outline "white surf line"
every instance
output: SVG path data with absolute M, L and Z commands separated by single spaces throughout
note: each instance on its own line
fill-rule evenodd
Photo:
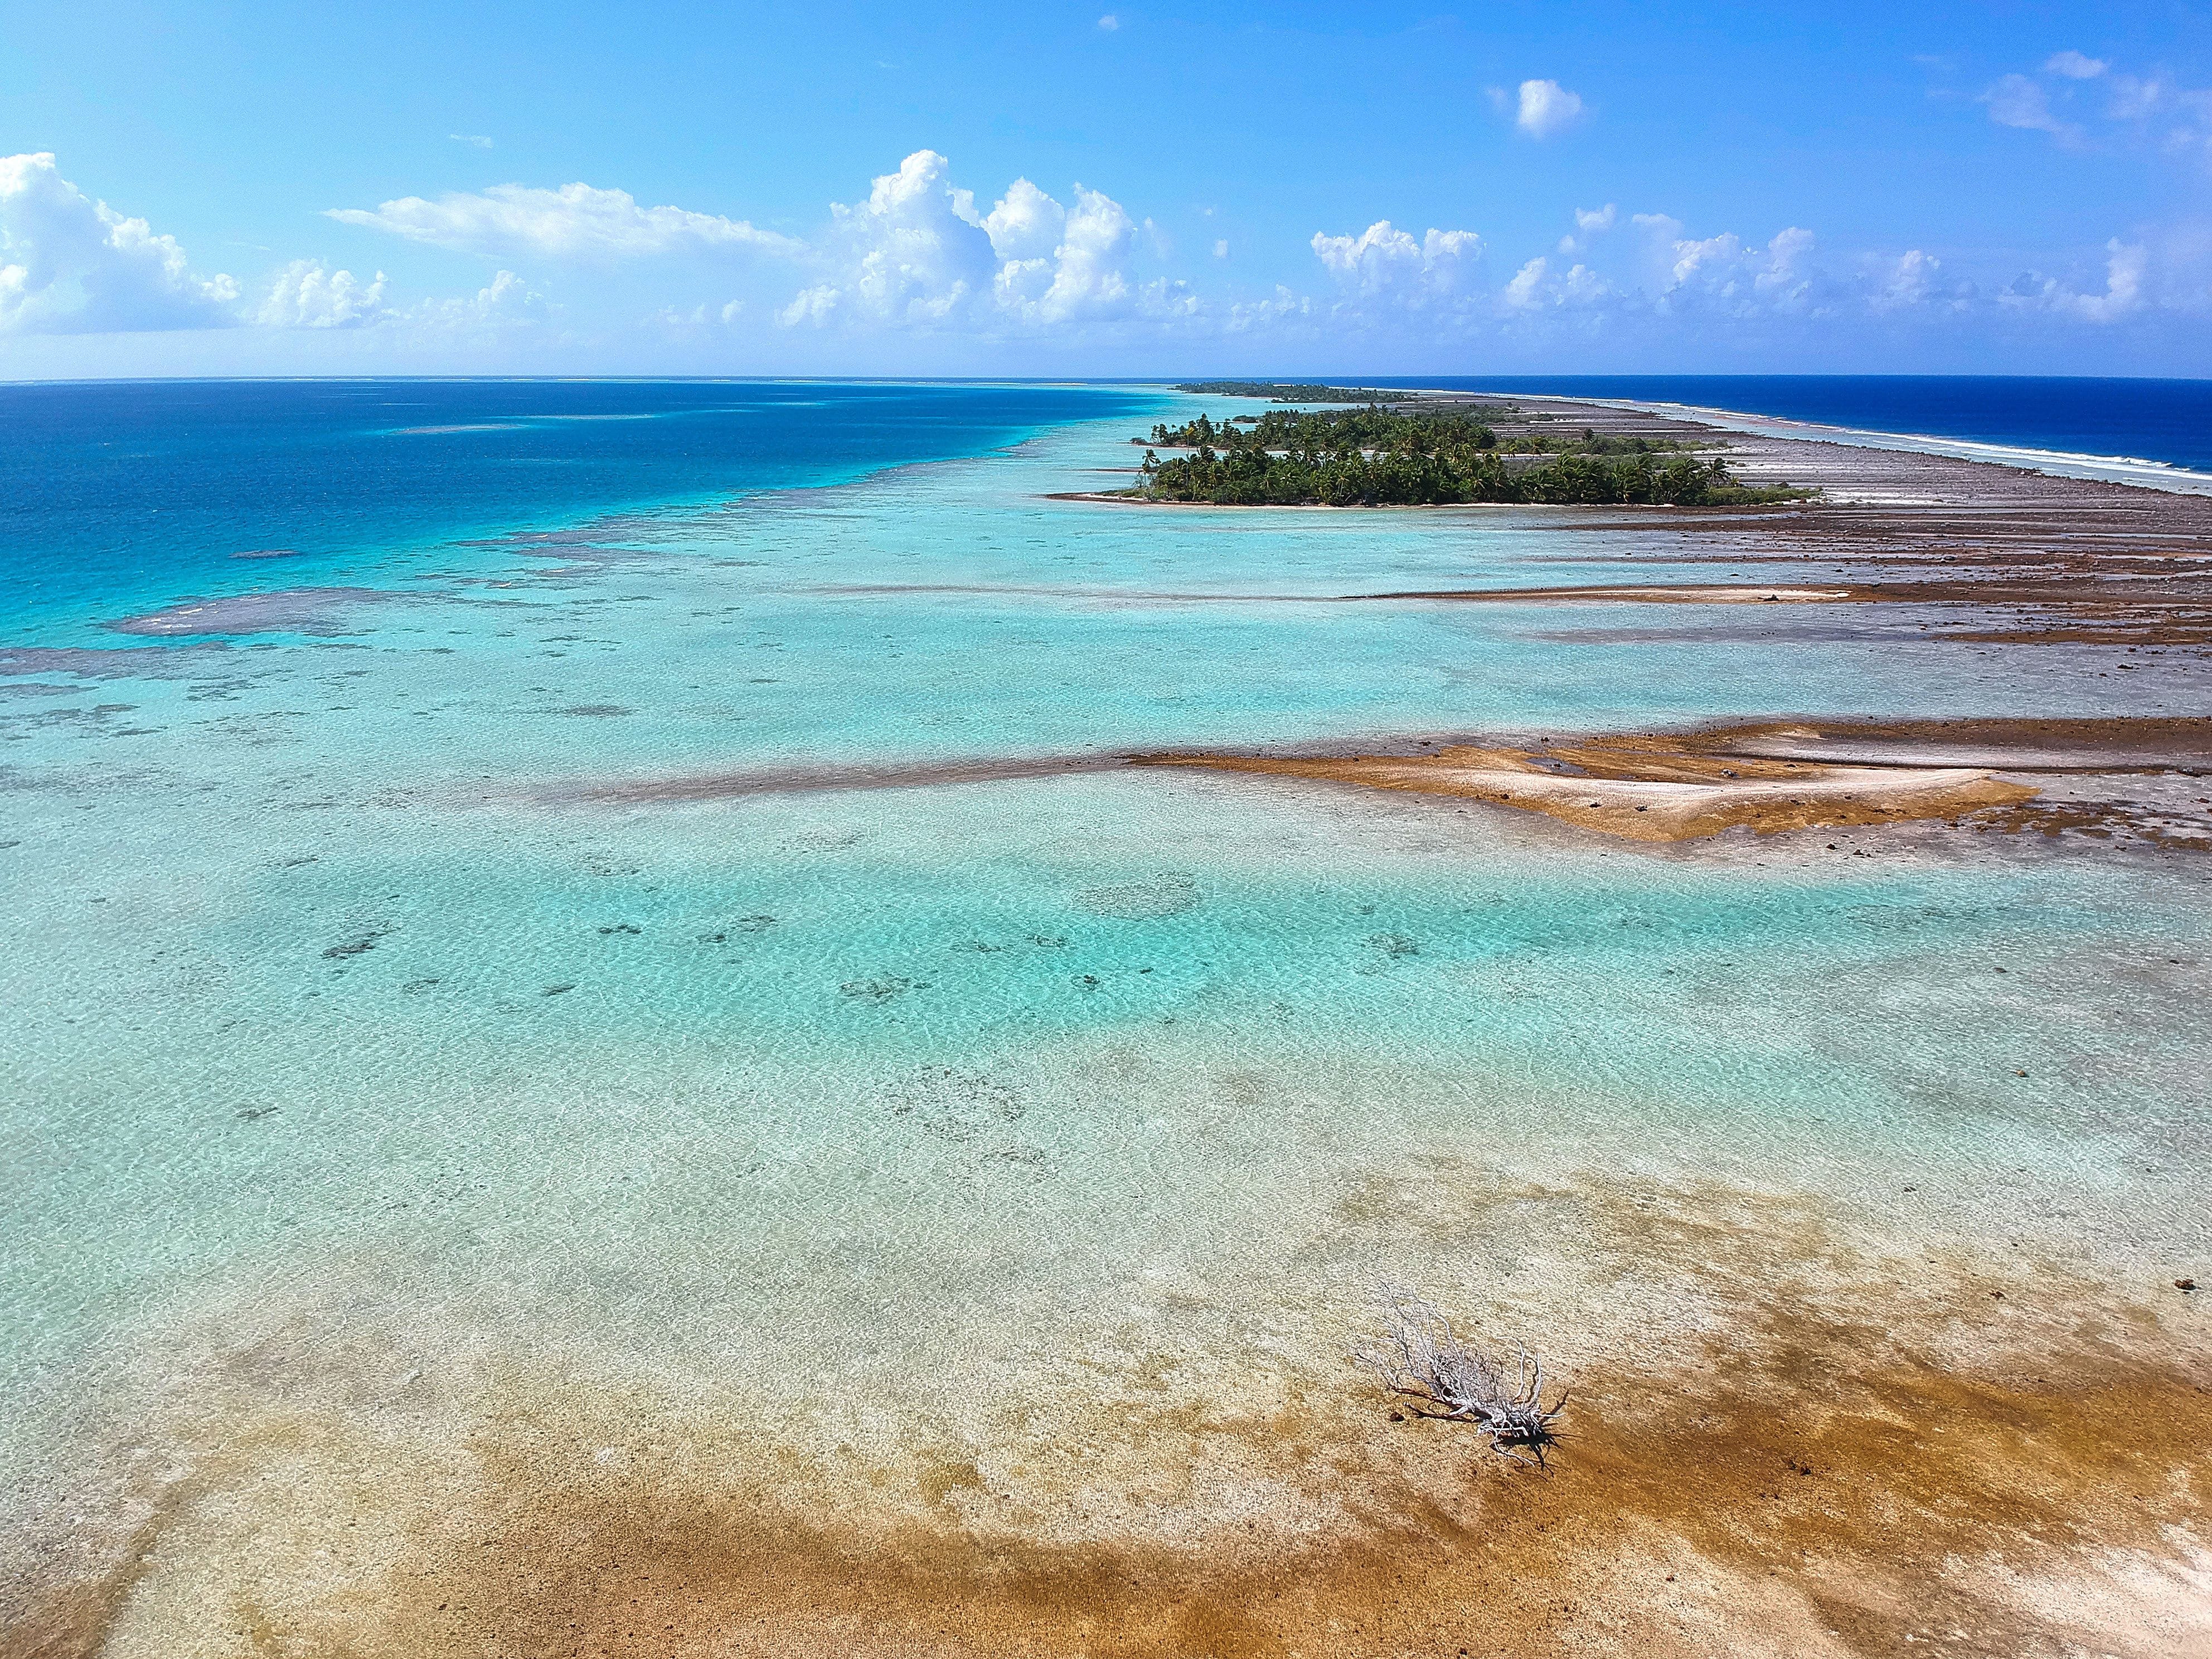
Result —
M 1899 434 L 1827 425 L 1672 402 L 1517 393 L 1524 402 L 1552 401 L 1677 416 L 1748 435 L 1815 441 L 1995 463 L 2029 472 L 2133 485 L 2179 494 L 2212 495 L 2212 474 L 2152 459 L 2069 453 L 1927 434 Z

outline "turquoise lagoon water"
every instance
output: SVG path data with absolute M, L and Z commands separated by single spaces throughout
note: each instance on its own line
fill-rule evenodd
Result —
M 804 443 L 659 458 L 636 479 L 596 434 L 691 434 L 726 415 L 565 423 L 578 392 L 440 386 L 436 442 L 522 443 L 395 497 L 411 434 L 359 422 L 339 524 L 272 489 L 249 532 L 202 501 L 172 560 L 144 470 L 221 444 L 222 388 L 145 389 L 138 459 L 75 484 L 131 535 L 94 549 L 82 504 L 64 493 L 9 521 L 11 570 L 42 566 L 3 637 L 0 878 L 16 946 L 0 963 L 9 1181 L 0 1375 L 30 1529 L 58 1525 L 38 1482 L 135 1437 L 204 1459 L 275 1401 L 398 1413 L 408 1383 L 517 1367 L 817 1426 L 885 1459 L 926 1440 L 989 1449 L 1052 1399 L 1120 1389 L 1166 1352 L 1193 1377 L 1327 1371 L 1377 1276 L 1405 1277 L 1567 1352 L 1613 1352 L 1680 1316 L 1665 1287 L 1623 1285 L 1602 1232 L 1544 1231 L 1603 1183 L 1812 1201 L 1900 1249 L 2032 1247 L 2154 1282 L 2205 1247 L 2206 893 L 2189 867 L 2005 845 L 1857 860 L 1810 840 L 1651 851 L 1471 806 L 1162 770 L 1092 770 L 906 788 L 802 787 L 821 768 L 1109 757 L 1140 749 L 1492 731 L 1546 733 L 1740 714 L 2205 708 L 2209 689 L 2175 662 L 2102 678 L 2095 653 L 1931 643 L 1916 623 L 1689 607 L 1582 610 L 1325 601 L 1402 587 L 1712 578 L 1657 561 L 1757 545 L 1578 530 L 1561 514 L 1145 512 L 1048 497 L 1110 482 L 1169 395 L 1012 388 L 815 389 L 802 414 L 757 387 L 714 390 L 748 420 L 817 422 Z M 129 635 L 110 625 L 173 604 L 312 589 L 264 631 Z M 233 542 L 301 547 L 300 564 L 230 559 Z

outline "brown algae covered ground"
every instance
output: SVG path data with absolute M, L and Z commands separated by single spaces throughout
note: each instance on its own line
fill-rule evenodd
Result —
M 2212 1391 L 2200 1304 L 2166 1285 L 2086 1279 L 2078 1265 L 1932 1244 L 1916 1252 L 1851 1228 L 1812 1201 L 1711 1185 L 1502 1183 L 1474 1170 L 1431 1170 L 1414 1192 L 1365 1188 L 1340 1206 L 1348 1232 L 1407 1223 L 1506 1236 L 1537 1218 L 1579 1230 L 1572 1271 L 1547 1278 L 1548 1322 L 1581 1352 L 1563 1442 L 1541 1474 L 1487 1453 L 1462 1429 L 1406 1414 L 1328 1352 L 1326 1328 L 1293 1348 L 1126 1352 L 1097 1342 L 1068 1374 L 1016 1376 L 989 1443 L 857 1447 L 840 1438 L 834 1399 L 687 1395 L 678 1376 L 576 1373 L 544 1353 L 478 1353 L 396 1369 L 418 1333 L 352 1330 L 344 1309 L 308 1309 L 196 1379 L 192 1406 L 125 1429 L 102 1477 L 53 1496 L 52 1547 L 90 1571 L 12 1601 L 10 1651 L 40 1656 L 263 1654 L 1056 1654 L 1788 1653 L 2180 1654 L 2212 1629 L 2201 1595 Z M 1533 1311 L 1511 1298 L 1468 1310 L 1485 1328 Z

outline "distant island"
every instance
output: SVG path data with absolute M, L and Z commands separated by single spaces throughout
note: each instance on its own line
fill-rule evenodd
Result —
M 1673 441 L 1601 434 L 1586 427 L 1576 438 L 1521 435 L 1501 440 L 1488 421 L 1516 411 L 1458 405 L 1393 410 L 1371 403 L 1360 409 L 1281 410 L 1218 423 L 1204 414 L 1180 427 L 1154 426 L 1133 497 L 1153 501 L 1229 505 L 1657 504 L 1683 506 L 1762 505 L 1802 498 L 1810 492 L 1784 486 L 1749 486 L 1734 479 L 1723 457 L 1699 458 Z M 1160 448 L 1188 452 L 1162 460 Z
M 1285 404 L 1365 404 L 1410 400 L 1419 394 L 1372 388 L 1349 388 L 1309 383 L 1280 383 L 1228 380 L 1176 384 L 1170 389 L 1182 392 L 1261 398 Z

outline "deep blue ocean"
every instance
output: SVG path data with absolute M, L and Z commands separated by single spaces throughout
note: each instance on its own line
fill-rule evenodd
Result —
M 1873 431 L 1966 440 L 2060 453 L 2160 461 L 2192 469 L 2212 470 L 2212 380 L 2105 378 L 1961 376 L 1680 376 L 1425 377 L 1376 380 L 1370 384 L 1676 403 Z
M 394 554 L 514 532 L 628 509 L 679 509 L 758 491 L 838 484 L 888 466 L 980 454 L 1060 423 L 1136 405 L 1133 392 L 1055 386 L 852 384 L 775 382 L 384 379 L 301 381 L 169 381 L 0 385 L 0 615 L 15 623 L 76 612 L 85 603 L 149 605 L 270 586 L 381 581 Z

